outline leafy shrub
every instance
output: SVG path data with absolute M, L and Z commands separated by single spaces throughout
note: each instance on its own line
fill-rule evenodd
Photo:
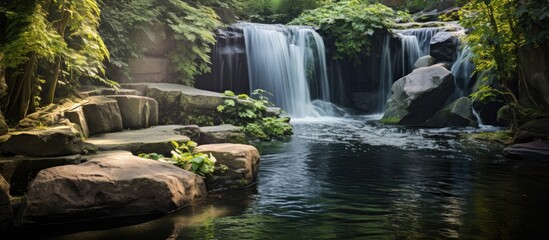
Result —
M 392 9 L 382 4 L 370 4 L 357 0 L 344 0 L 337 2 L 330 2 L 316 9 L 307 11 L 291 22 L 289 24 L 305 25 L 312 26 L 318 29 L 328 42 L 333 42 L 337 51 L 334 55 L 334 59 L 342 59 L 348 57 L 354 60 L 358 60 L 358 54 L 364 51 L 369 52 L 372 42 L 370 37 L 378 30 L 391 28 L 394 24 L 395 15 Z
M 213 155 L 209 155 L 202 153 L 193 153 L 198 144 L 196 142 L 190 141 L 184 144 L 180 144 L 174 141 L 170 142 L 175 149 L 171 151 L 172 157 L 167 160 L 162 154 L 150 153 L 148 154 L 142 153 L 138 155 L 139 157 L 156 160 L 163 160 L 174 165 L 191 172 L 204 176 L 212 174 L 215 170 L 215 166 L 216 160 Z M 221 166 L 221 170 L 227 167 L 225 166 Z
M 248 136 L 252 136 L 264 140 L 272 139 L 273 138 L 292 134 L 292 127 L 289 123 L 289 118 L 283 117 L 267 117 L 267 107 L 273 105 L 266 95 L 273 95 L 270 93 L 261 89 L 257 89 L 252 92 L 252 95 L 258 99 L 254 99 L 246 94 L 242 94 L 235 96 L 234 92 L 230 91 L 225 91 L 224 95 L 228 97 L 223 104 L 218 106 L 217 110 L 224 115 L 222 117 L 225 122 L 238 126 L 242 126 L 244 131 Z

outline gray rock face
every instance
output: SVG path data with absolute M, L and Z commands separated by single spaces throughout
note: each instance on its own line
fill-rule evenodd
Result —
M 0 174 L 0 231 L 5 231 L 9 230 L 13 227 L 14 221 L 14 216 L 11 203 L 10 192 L 10 186 Z
M 451 72 L 439 65 L 416 69 L 410 74 L 402 78 L 393 84 L 392 89 L 393 93 L 387 104 L 387 109 L 381 121 L 386 124 L 419 125 L 423 123 L 428 119 L 432 117 L 434 113 L 440 109 L 446 100 L 455 90 L 455 84 Z
M 128 152 L 114 152 L 107 154 L 103 154 L 91 159 L 87 162 L 79 165 L 70 165 L 45 169 L 40 172 L 29 188 L 26 202 L 22 210 L 22 223 L 49 223 L 75 221 L 114 217 L 159 214 L 167 214 L 179 208 L 191 203 L 196 199 L 203 197 L 207 194 L 203 179 L 199 176 L 167 163 L 135 157 Z
M 137 89 L 146 93 L 146 96 L 153 98 L 158 101 L 159 107 L 159 124 L 197 124 L 203 126 L 220 124 L 219 113 L 216 108 L 223 103 L 226 97 L 220 93 L 202 90 L 178 84 L 156 83 L 139 83 L 135 84 L 124 84 L 125 87 L 130 88 Z
M 549 118 L 541 118 L 539 119 L 535 119 L 527 122 L 519 127 L 518 131 L 515 135 L 514 142 L 525 142 L 542 139 L 549 139 Z
M 157 153 L 169 156 L 172 149 L 171 141 L 175 141 L 181 143 L 186 143 L 191 139 L 184 135 L 188 129 L 184 126 L 176 125 L 163 125 L 144 129 L 127 131 L 97 135 L 86 140 L 85 143 L 93 145 L 97 149 L 102 151 L 117 150 L 122 150 L 129 151 L 135 154 L 144 153 Z
M 472 101 L 466 97 L 462 97 L 451 103 L 436 113 L 433 117 L 426 121 L 425 125 L 431 127 L 457 127 L 476 126 L 477 124 L 474 116 L 472 112 Z
M 249 145 L 237 144 L 210 144 L 198 146 L 195 151 L 207 154 L 212 154 L 217 159 L 216 170 L 211 177 L 207 179 L 208 188 L 213 190 L 218 189 L 241 189 L 251 184 L 256 181 L 260 159 L 259 153 L 255 147 Z M 221 164 L 226 165 L 229 169 L 223 172 L 219 171 L 219 165 Z
M 214 126 L 206 127 L 201 127 L 200 130 L 201 134 L 200 135 L 200 139 L 199 144 L 227 143 L 248 143 L 245 135 L 242 131 L 240 127 L 237 127 L 233 125 L 227 124 L 225 125 Z
M 157 125 L 158 123 L 158 105 L 157 101 L 151 98 L 147 97 L 127 95 L 111 95 L 106 97 L 110 98 L 115 99 L 118 103 L 121 115 L 124 130 L 125 129 L 139 129 Z
M 450 62 L 450 63 L 455 61 L 457 57 L 457 49 L 459 41 L 458 37 L 455 33 L 445 32 L 440 32 L 435 34 L 431 40 L 430 45 L 430 55 L 434 58 L 439 62 Z
M 434 65 L 436 62 L 435 58 L 431 57 L 433 56 L 426 55 L 421 57 L 417 60 L 416 61 L 414 65 L 415 68 L 428 67 Z
M 10 133 L 9 138 L 0 147 L 1 151 L 8 153 L 40 157 L 51 157 L 78 154 L 83 153 L 83 146 L 81 137 L 79 132 L 72 127 L 66 126 L 60 126 L 42 130 L 38 130 L 15 132 Z
M 81 155 L 75 155 L 56 157 L 32 157 L 22 156 L 6 157 L 0 158 L 0 173 L 9 183 L 11 187 L 11 194 L 14 196 L 21 196 L 25 194 L 31 181 L 35 178 L 39 171 L 48 168 L 72 164 L 77 164 L 81 163 Z
M 122 119 L 118 105 L 116 100 L 100 96 L 93 96 L 85 99 L 87 102 L 82 105 L 85 118 L 87 122 L 89 129 L 89 133 L 91 136 L 102 133 L 106 133 L 120 131 L 123 129 Z
M 72 109 L 69 110 L 64 113 L 64 115 L 70 122 L 79 126 L 80 127 L 80 131 L 82 134 L 84 138 L 88 138 L 90 136 L 89 129 L 84 113 L 83 109 L 80 105 L 79 107 Z
M 512 145 L 504 149 L 504 155 L 507 157 L 519 159 L 536 160 L 542 160 L 547 161 L 549 158 L 549 141 L 535 141 L 533 142 L 524 143 L 516 144 Z

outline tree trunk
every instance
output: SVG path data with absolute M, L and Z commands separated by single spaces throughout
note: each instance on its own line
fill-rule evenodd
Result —
M 55 93 L 61 69 L 62 56 L 56 56 L 55 60 L 52 77 L 47 82 L 46 89 L 47 87 L 47 94 L 43 101 L 43 105 L 47 105 L 52 104 L 55 96 Z M 69 11 L 65 10 L 62 10 L 64 11 L 58 27 L 58 32 L 62 38 L 63 36 L 64 38 L 64 34 L 70 15 Z
M 34 77 L 35 73 L 37 59 L 35 54 L 33 53 L 29 59 L 25 67 L 24 73 L 21 79 L 8 79 L 8 86 L 9 92 L 7 98 L 6 114 L 6 118 L 13 122 L 17 122 L 26 116 L 28 112 L 31 101 Z

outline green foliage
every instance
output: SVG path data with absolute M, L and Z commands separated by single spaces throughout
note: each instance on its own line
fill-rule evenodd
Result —
M 337 2 L 330 2 L 316 9 L 307 11 L 293 21 L 289 24 L 308 25 L 317 28 L 328 42 L 333 42 L 337 51 L 334 55 L 334 59 L 342 59 L 348 57 L 354 60 L 358 60 L 358 54 L 364 51 L 369 52 L 371 47 L 371 36 L 378 30 L 391 28 L 394 24 L 395 14 L 391 9 L 381 4 L 370 4 L 355 0 L 345 0 Z
M 539 111 L 520 105 L 518 98 L 513 90 L 513 86 L 519 85 L 517 81 L 524 80 L 518 77 L 518 49 L 525 44 L 536 44 L 547 41 L 547 26 L 539 25 L 548 16 L 543 9 L 549 9 L 549 3 L 540 1 L 494 0 L 476 0 L 467 2 L 460 12 L 460 25 L 473 30 L 464 38 L 474 54 L 472 59 L 476 66 L 476 71 L 491 71 L 499 82 L 498 90 L 488 87 L 481 87 L 478 92 L 472 94 L 473 99 L 482 100 L 492 100 L 499 96 L 503 96 L 512 116 L 512 131 L 516 131 L 521 121 L 536 116 Z
M 264 140 L 292 134 L 292 127 L 289 123 L 289 118 L 279 117 L 266 117 L 267 113 L 267 107 L 273 105 L 266 95 L 272 95 L 268 92 L 261 89 L 257 89 L 252 92 L 253 98 L 245 94 L 240 94 L 236 96 L 233 91 L 225 91 L 224 95 L 228 97 L 223 104 L 218 106 L 217 109 L 222 115 L 222 119 L 226 122 L 238 126 L 243 126 L 243 130 L 248 136 L 252 136 Z
M 545 0 L 520 0 L 522 1 L 515 0 L 516 6 L 516 10 L 514 14 L 518 20 L 517 25 L 518 29 L 523 33 L 526 40 L 526 44 L 537 45 L 549 41 L 549 2 Z
M 313 9 L 319 7 L 323 4 L 328 2 L 328 0 L 244 0 L 243 5 L 244 11 L 249 19 L 254 22 L 267 23 L 280 23 L 284 24 L 289 22 L 293 19 L 297 17 L 306 10 Z
M 16 121 L 24 117 L 36 108 L 41 96 L 46 96 L 44 103 L 48 104 L 52 102 L 58 82 L 66 86 L 74 86 L 82 79 L 95 79 L 110 85 L 117 85 L 104 77 L 104 71 L 103 60 L 107 59 L 109 54 L 97 30 L 99 22 L 100 10 L 95 0 L 38 1 L 34 0 L 25 0 L 21 1 L 9 1 L 0 3 L 0 51 L 5 55 L 0 64 L 6 66 L 6 80 L 9 91 L 2 103 L 2 109 L 12 121 Z
M 202 153 L 194 153 L 195 148 L 199 145 L 196 142 L 190 141 L 184 144 L 179 144 L 178 142 L 172 141 L 171 143 L 174 148 L 171 152 L 172 156 L 170 159 L 165 159 L 164 155 L 153 153 L 146 154 L 142 153 L 138 155 L 139 157 L 156 160 L 164 160 L 174 165 L 191 172 L 204 176 L 212 174 L 215 170 L 215 166 L 216 160 L 213 155 L 209 155 Z M 225 166 L 221 166 L 221 170 L 227 167 Z
M 250 123 L 243 127 L 245 133 L 250 136 L 254 136 L 260 139 L 264 140 L 268 140 L 272 138 L 287 135 L 291 135 L 293 130 L 291 125 L 289 123 L 290 118 L 281 118 L 268 117 L 260 119 L 262 120 Z
M 216 159 L 211 154 L 209 155 L 202 153 L 194 153 L 194 149 L 198 146 L 196 142 L 190 141 L 185 144 L 180 145 L 176 142 L 172 141 L 172 145 L 174 146 L 174 150 L 172 152 L 171 162 L 175 165 L 180 167 L 184 169 L 200 175 L 205 176 L 214 172 L 215 168 Z
M 138 154 L 138 158 L 139 157 L 147 159 L 158 160 L 165 158 L 165 156 L 161 154 L 153 153 L 142 153 Z

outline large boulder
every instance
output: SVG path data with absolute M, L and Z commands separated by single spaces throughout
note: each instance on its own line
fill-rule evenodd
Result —
M 122 119 L 119 107 L 117 101 L 114 99 L 107 98 L 102 96 L 93 96 L 85 99 L 85 103 L 82 105 L 84 114 L 87 124 L 89 128 L 89 134 L 94 135 L 102 133 L 106 133 L 120 131 L 123 129 Z
M 518 130 L 514 138 L 514 142 L 524 142 L 533 141 L 541 139 L 549 139 L 549 118 L 539 118 L 527 122 L 519 126 Z
M 547 161 L 549 158 L 549 141 L 534 141 L 532 142 L 515 144 L 508 147 L 504 149 L 504 155 L 510 158 L 530 160 L 540 160 Z
M 10 133 L 8 139 L 0 145 L 0 149 L 5 153 L 25 155 L 39 157 L 51 157 L 78 154 L 83 153 L 83 142 L 79 131 L 72 127 L 68 126 L 61 126 L 39 130 L 15 132 Z
M 415 68 L 428 67 L 433 65 L 436 63 L 436 59 L 431 56 L 427 55 L 425 56 L 423 56 L 417 59 L 414 65 Z
M 109 95 L 108 98 L 115 99 L 118 103 L 122 119 L 123 127 L 125 129 L 139 129 L 157 125 L 158 123 L 158 105 L 157 101 L 151 98 L 147 97 L 128 95 Z
M 437 112 L 433 117 L 426 121 L 425 125 L 431 127 L 459 127 L 474 126 L 478 125 L 472 112 L 472 101 L 466 97 L 462 97 L 451 103 L 442 109 Z
M 217 159 L 216 170 L 207 180 L 208 188 L 212 190 L 225 189 L 241 189 L 255 182 L 256 180 L 259 167 L 260 158 L 259 153 L 255 147 L 249 145 L 237 144 L 211 144 L 207 145 L 201 145 L 196 148 L 195 152 L 211 154 Z M 220 165 L 224 165 L 228 167 L 224 172 Z
M 13 226 L 14 222 L 14 216 L 11 203 L 11 198 L 9 193 L 10 191 L 10 186 L 0 174 L 0 231 L 6 231 L 10 230 Z
M 198 143 L 201 144 L 227 143 L 247 143 L 247 139 L 244 133 L 241 128 L 228 124 L 223 125 L 206 127 L 200 127 L 200 139 Z
M 167 155 L 169 155 L 173 147 L 171 143 L 173 141 L 180 143 L 185 143 L 189 141 L 191 136 L 185 136 L 185 134 L 192 133 L 195 128 L 191 127 L 176 125 L 163 125 L 144 129 L 103 134 L 91 137 L 85 141 L 86 144 L 90 144 L 95 148 L 102 151 L 117 150 L 122 150 L 129 151 L 135 154 L 144 153 L 157 153 Z
M 423 124 L 426 120 L 432 117 L 434 113 L 440 109 L 446 100 L 455 90 L 455 85 L 453 75 L 445 68 L 439 65 L 421 68 L 415 70 L 410 74 L 400 79 L 392 85 L 392 90 L 393 94 L 387 103 L 387 109 L 381 121 L 386 124 L 417 125 Z
M 111 152 L 91 158 L 88 162 L 78 165 L 70 165 L 46 169 L 40 172 L 30 186 L 25 203 L 22 207 L 21 224 L 68 222 L 103 218 L 166 214 L 191 203 L 196 199 L 206 196 L 207 192 L 202 177 L 167 163 L 135 157 L 128 152 Z
M 446 62 L 451 63 L 455 61 L 457 57 L 457 51 L 459 42 L 459 38 L 456 33 L 448 32 L 439 32 L 432 37 L 430 44 L 430 55 L 434 58 L 439 62 Z
M 13 196 L 22 196 L 26 193 L 31 182 L 41 170 L 53 167 L 81 163 L 82 159 L 80 154 L 56 157 L 34 157 L 22 156 L 4 157 L 0 158 L 0 173 L 10 185 L 10 194 Z

